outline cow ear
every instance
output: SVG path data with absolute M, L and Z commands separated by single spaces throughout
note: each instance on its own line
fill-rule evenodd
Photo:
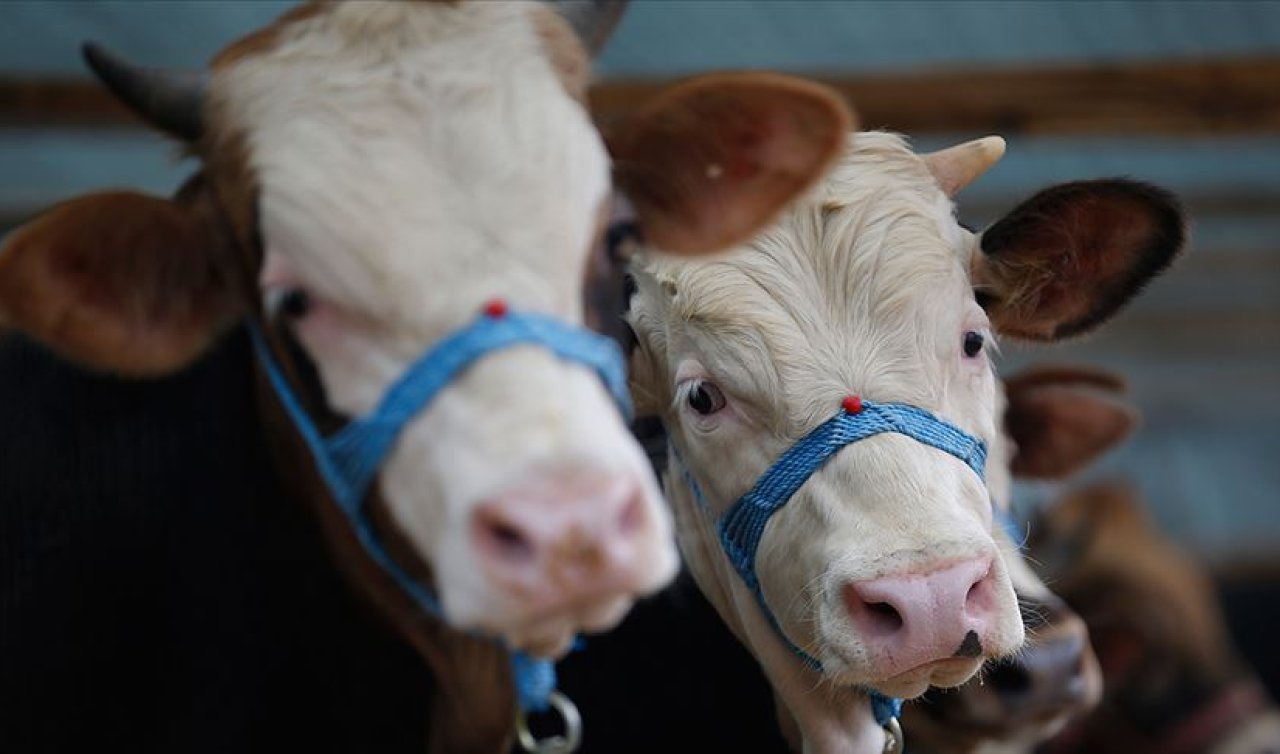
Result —
M 229 251 L 213 218 L 206 191 L 185 192 L 182 199 L 171 201 L 123 191 L 93 194 L 58 205 L 11 233 L 0 248 L 0 322 L 30 335 L 64 357 L 93 368 L 134 376 L 155 376 L 171 372 L 195 360 L 240 311 L 228 269 Z
M 1003 334 L 1025 339 L 1047 341 L 1084 333 L 1110 318 L 1144 285 L 1167 268 L 1182 249 L 1186 236 L 1184 215 L 1176 197 L 1161 188 L 1124 178 L 1066 183 L 1039 192 L 986 230 L 980 238 L 982 254 L 975 254 L 972 273 L 975 288 L 996 329 Z
M 1033 369 L 1006 380 L 1005 389 L 1008 401 L 1005 417 L 1005 428 L 1016 447 L 1011 466 L 1012 474 L 1017 478 L 1062 479 L 1084 468 L 1129 436 L 1138 424 L 1138 412 L 1123 399 L 1123 380 L 1104 371 L 1073 367 L 1052 366 Z
M 609 137 L 615 168 L 615 183 L 635 206 L 639 227 L 647 244 L 664 251 L 680 253 L 716 252 L 745 240 L 772 221 L 780 210 L 822 176 L 841 152 L 854 123 L 852 113 L 837 94 L 826 87 L 789 76 L 760 73 L 721 73 L 697 77 L 668 89 L 641 108 Z

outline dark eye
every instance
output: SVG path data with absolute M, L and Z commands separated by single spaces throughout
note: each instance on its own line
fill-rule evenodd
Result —
M 688 392 L 686 400 L 692 410 L 701 415 L 710 415 L 725 407 L 725 398 L 722 392 L 713 384 L 703 381 L 697 381 Z
M 309 296 L 304 290 L 298 289 L 291 289 L 286 293 L 281 302 L 281 312 L 285 315 L 296 319 L 305 316 L 309 311 L 311 307 L 311 301 Z
M 633 220 L 620 220 L 613 223 L 607 228 L 605 236 L 605 249 L 609 260 L 615 264 L 625 263 L 630 256 L 630 246 L 642 240 L 638 223 Z
M 271 291 L 266 302 L 266 308 L 271 316 L 281 315 L 293 320 L 299 320 L 306 316 L 311 310 L 311 296 L 301 288 L 281 288 L 276 291 Z
M 981 332 L 975 331 L 966 331 L 963 338 L 963 351 L 965 356 L 970 358 L 975 357 L 981 352 L 985 343 L 985 337 Z

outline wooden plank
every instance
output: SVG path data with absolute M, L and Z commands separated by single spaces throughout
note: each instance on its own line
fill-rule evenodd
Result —
M 856 105 L 864 128 L 887 128 L 914 134 L 946 132 L 988 132 L 1006 134 L 1152 134 L 1183 135 L 1265 133 L 1280 131 L 1280 56 L 1080 67 L 952 70 L 854 76 L 812 76 L 837 88 Z M 0 126 L 138 127 L 141 123 L 89 80 L 0 79 Z M 591 92 L 591 107 L 604 123 L 621 116 L 656 93 L 669 80 L 605 80 Z
M 1184 135 L 1280 132 L 1280 55 L 1259 58 L 1130 64 L 1082 68 L 960 70 L 862 76 L 813 76 L 841 91 L 857 108 L 863 128 L 884 128 L 914 134 L 953 132 L 1015 134 L 1151 134 Z M 591 98 L 593 110 L 602 121 L 616 118 L 655 93 L 666 81 L 609 81 L 594 89 Z
M 91 81 L 74 79 L 58 80 L 30 78 L 0 78 L 0 126 L 19 127 L 142 127 L 143 123 L 99 86 Z

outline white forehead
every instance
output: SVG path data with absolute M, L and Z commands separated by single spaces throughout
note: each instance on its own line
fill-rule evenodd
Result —
M 258 184 L 260 220 L 268 249 L 291 257 L 309 283 L 340 302 L 391 319 L 413 318 L 406 308 L 433 305 L 421 300 L 424 280 L 451 292 L 432 300 L 464 299 L 467 286 L 493 285 L 500 292 L 520 291 L 525 306 L 570 314 L 578 305 L 577 291 L 589 236 L 608 186 L 608 160 L 599 137 L 580 104 L 570 97 L 551 65 L 547 49 L 535 26 L 535 4 L 495 2 L 450 3 L 354 3 L 338 5 L 285 27 L 274 45 L 215 70 L 212 90 L 216 110 L 247 143 L 249 165 Z
M 646 254 L 639 264 L 638 330 L 652 330 L 657 319 L 673 338 L 691 333 L 695 342 L 710 343 L 724 361 L 726 352 L 746 353 L 753 381 L 768 383 L 766 389 L 778 398 L 778 407 L 789 406 L 789 422 L 805 426 L 831 413 L 829 396 L 854 387 L 883 399 L 902 400 L 925 406 L 938 405 L 942 364 L 955 350 L 949 335 L 967 315 L 977 314 L 966 271 L 975 242 L 952 217 L 952 204 L 933 179 L 922 159 L 911 151 L 903 138 L 883 132 L 856 133 L 842 160 L 810 195 L 800 201 L 773 226 L 741 248 L 714 260 L 688 261 Z M 650 309 L 664 285 L 676 292 L 665 314 Z M 692 343 L 664 343 L 665 349 L 678 350 Z M 805 401 L 805 393 L 824 396 L 819 402 Z M 793 412 L 797 406 L 807 406 L 798 417 Z

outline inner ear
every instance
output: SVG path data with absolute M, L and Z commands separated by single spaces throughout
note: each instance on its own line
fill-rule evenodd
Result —
M 128 192 L 105 192 L 72 200 L 52 209 L 11 233 L 0 252 L 0 318 L 71 360 L 90 367 L 135 376 L 155 376 L 173 371 L 195 360 L 242 309 L 228 245 L 213 215 L 212 201 L 197 179 L 174 201 Z
M 982 253 L 975 255 L 972 271 L 974 286 L 996 329 L 1003 334 L 1034 340 L 1053 340 L 1086 332 L 1114 315 L 1150 280 L 1167 268 L 1184 246 L 1186 234 L 1182 209 L 1173 194 L 1151 185 L 1124 178 L 1067 183 L 1039 192 L 985 231 L 980 240 Z
M 1009 391 L 1004 426 L 1015 444 L 1016 451 L 1011 461 L 1011 471 L 1016 478 L 1044 479 L 1064 479 L 1085 468 L 1130 435 L 1138 424 L 1138 412 L 1117 396 L 1070 384 L 1046 384 L 1025 387 Z
M 615 165 L 615 182 L 634 204 L 645 240 L 660 250 L 687 254 L 716 251 L 743 241 L 773 220 L 780 210 L 822 176 L 841 151 L 853 125 L 852 113 L 833 90 L 804 80 L 774 74 L 738 73 L 700 76 L 664 92 L 643 107 L 608 138 Z

